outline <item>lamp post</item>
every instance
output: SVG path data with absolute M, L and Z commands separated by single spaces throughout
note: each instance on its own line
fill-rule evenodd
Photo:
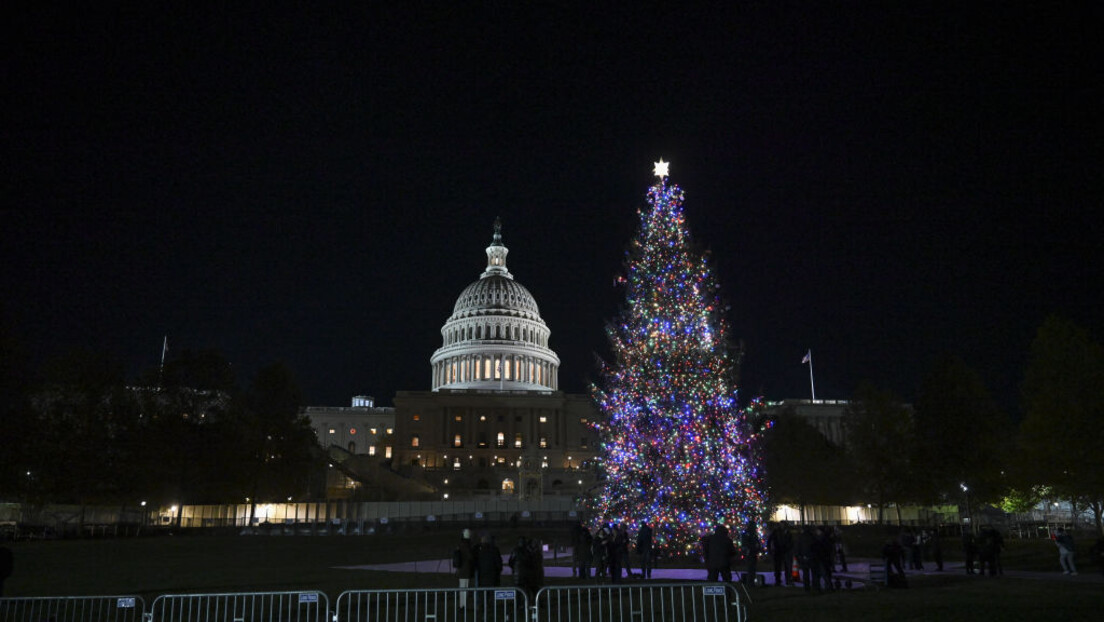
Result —
M 971 533 L 973 533 L 973 524 L 970 511 L 969 497 L 968 490 L 968 486 L 964 483 L 960 483 L 960 487 L 965 494 L 966 516 L 966 521 L 969 525 Z

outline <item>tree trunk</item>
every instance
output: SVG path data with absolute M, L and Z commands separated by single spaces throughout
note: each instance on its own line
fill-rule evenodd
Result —
M 1089 504 L 1093 512 L 1096 531 L 1101 534 L 1104 534 L 1104 525 L 1102 525 L 1102 514 L 1104 514 L 1104 501 L 1100 500 L 1092 500 Z

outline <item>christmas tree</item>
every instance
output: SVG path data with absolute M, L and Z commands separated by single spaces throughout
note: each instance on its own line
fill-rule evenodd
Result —
M 605 419 L 596 424 L 601 441 L 600 469 L 605 478 L 604 486 L 587 504 L 594 523 L 625 522 L 632 531 L 645 521 L 654 527 L 656 546 L 668 553 L 688 553 L 718 523 L 737 528 L 762 517 L 764 504 L 756 438 L 751 431 L 746 413 L 738 407 L 736 380 L 740 357 L 731 343 L 716 280 L 704 254 L 692 246 L 682 207 L 683 193 L 677 185 L 668 185 L 667 164 L 661 159 L 654 170 L 660 180 L 648 190 L 647 207 L 640 211 L 641 227 L 629 250 L 625 276 L 620 280 L 626 289 L 626 303 L 619 317 L 608 329 L 614 361 L 603 365 L 601 380 L 592 390 Z

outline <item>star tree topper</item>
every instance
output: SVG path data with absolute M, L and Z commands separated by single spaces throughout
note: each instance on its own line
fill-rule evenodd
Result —
M 655 163 L 654 172 L 655 175 L 661 178 L 669 176 L 669 163 L 663 161 L 661 157 L 660 160 Z

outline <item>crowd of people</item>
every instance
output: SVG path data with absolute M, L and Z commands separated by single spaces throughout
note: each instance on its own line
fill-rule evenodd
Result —
M 701 539 L 700 553 L 706 580 L 731 582 L 734 577 L 750 585 L 767 585 L 758 574 L 758 558 L 765 554 L 772 563 L 774 585 L 792 585 L 799 581 L 806 591 L 834 591 L 842 586 L 835 573 L 848 571 L 848 551 L 839 527 L 807 525 L 795 528 L 786 521 L 768 524 L 765 546 L 757 524 L 750 520 L 734 539 L 725 525 L 719 524 Z M 582 581 L 596 580 L 620 583 L 625 577 L 651 579 L 656 560 L 653 529 L 646 521 L 631 535 L 626 524 L 602 524 L 592 530 L 578 522 L 571 526 L 572 576 Z M 928 562 L 938 571 L 944 571 L 942 541 L 935 530 L 903 527 L 895 537 L 887 538 L 881 552 L 888 586 L 906 586 L 905 570 L 924 570 Z M 461 588 L 500 586 L 504 560 L 492 536 L 484 534 L 478 544 L 472 544 L 470 530 L 464 530 L 453 560 Z M 976 532 L 964 530 L 961 539 L 966 574 L 1003 576 L 1001 557 L 1005 542 L 1000 530 L 986 524 Z M 507 560 L 517 586 L 533 597 L 544 583 L 543 548 L 539 541 L 522 536 Z M 1052 537 L 1058 548 L 1060 565 L 1066 574 L 1076 575 L 1073 539 L 1062 528 Z M 1104 571 L 1104 537 L 1089 552 Z M 467 605 L 461 595 L 460 607 Z

